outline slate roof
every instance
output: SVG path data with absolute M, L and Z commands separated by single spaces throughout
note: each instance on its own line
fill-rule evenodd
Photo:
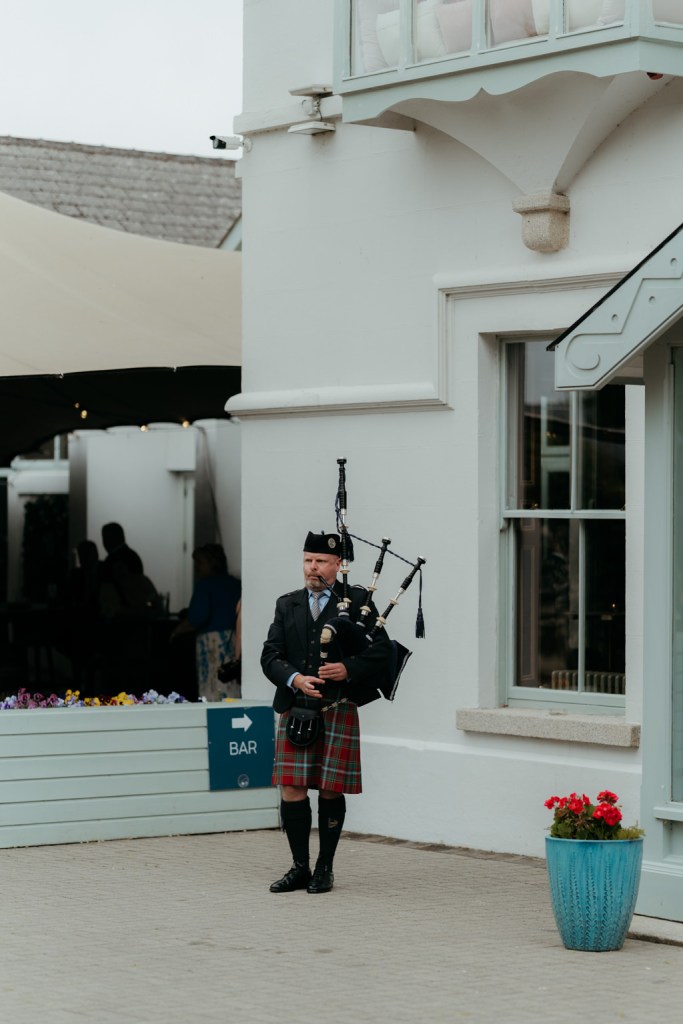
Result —
M 218 247 L 241 214 L 241 182 L 235 175 L 235 161 L 218 158 L 176 155 L 51 141 L 0 136 L 0 190 L 20 199 L 71 217 L 78 218 L 103 226 L 150 237 L 207 247 Z

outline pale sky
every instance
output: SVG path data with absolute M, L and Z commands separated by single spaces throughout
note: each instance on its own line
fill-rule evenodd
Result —
M 233 135 L 233 118 L 241 112 L 242 0 L 0 0 L 0 135 L 74 142 L 181 154 L 214 155 L 209 135 Z

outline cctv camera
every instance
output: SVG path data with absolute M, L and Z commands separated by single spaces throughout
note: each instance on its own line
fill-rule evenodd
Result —
M 243 139 L 239 136 L 222 136 L 212 135 L 210 138 L 213 144 L 213 149 L 227 149 L 234 150 L 242 148 L 245 145 Z

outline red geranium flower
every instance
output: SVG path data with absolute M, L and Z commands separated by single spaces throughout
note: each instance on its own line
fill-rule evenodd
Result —
M 621 811 L 615 806 L 607 802 L 603 802 L 594 809 L 593 817 L 597 819 L 602 819 L 605 823 L 611 827 L 617 825 L 622 818 Z
M 545 806 L 553 812 L 553 820 L 550 830 L 551 837 L 559 839 L 597 840 L 636 839 L 643 835 L 643 831 L 637 825 L 625 829 L 622 824 L 622 812 L 616 803 L 618 799 L 617 795 L 607 789 L 599 793 L 594 805 L 586 794 L 580 795 L 573 791 L 569 796 L 559 797 L 555 795 L 545 800 Z

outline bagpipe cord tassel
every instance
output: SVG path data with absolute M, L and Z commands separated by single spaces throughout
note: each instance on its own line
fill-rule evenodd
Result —
M 416 628 L 415 632 L 416 638 L 425 638 L 425 626 L 422 605 L 422 571 L 420 568 L 419 575 L 419 590 L 418 607 L 416 619 Z

